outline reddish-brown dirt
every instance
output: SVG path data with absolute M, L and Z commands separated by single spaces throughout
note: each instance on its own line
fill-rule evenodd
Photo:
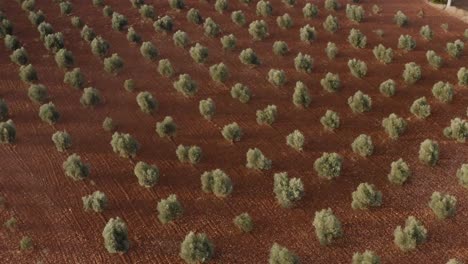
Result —
M 110 19 L 88 1 L 74 1 L 73 15 L 79 16 L 111 45 L 111 53 L 117 52 L 125 61 L 124 70 L 117 77 L 104 72 L 101 60 L 92 55 L 89 45 L 81 39 L 79 30 L 71 27 L 69 17 L 60 15 L 58 6 L 51 1 L 37 0 L 36 9 L 42 9 L 55 30 L 64 32 L 65 46 L 75 54 L 76 66 L 81 68 L 89 83 L 101 91 L 105 102 L 94 109 L 84 109 L 79 102 L 80 92 L 63 84 L 63 71 L 57 68 L 53 56 L 45 49 L 19 4 L 0 0 L 0 8 L 15 25 L 15 33 L 29 52 L 42 84 L 48 86 L 51 99 L 63 117 L 54 127 L 42 123 L 37 114 L 39 106 L 27 99 L 27 86 L 17 78 L 17 66 L 10 62 L 6 48 L 0 48 L 0 96 L 8 102 L 18 133 L 15 145 L 0 147 L 0 194 L 7 200 L 7 207 L 0 212 L 1 222 L 14 215 L 19 221 L 16 231 L 0 230 L 0 256 L 3 263 L 181 263 L 178 255 L 180 243 L 190 230 L 207 233 L 214 243 L 216 251 L 213 263 L 266 263 L 272 243 L 278 242 L 296 253 L 303 263 L 349 263 L 354 252 L 369 249 L 381 256 L 383 263 L 444 263 L 452 256 L 468 261 L 465 230 L 468 223 L 467 190 L 458 185 L 455 172 L 468 158 L 467 145 L 444 139 L 442 130 L 454 116 L 465 116 L 468 89 L 457 86 L 454 101 L 450 104 L 440 104 L 431 95 L 432 84 L 440 80 L 456 83 L 456 71 L 467 63 L 466 55 L 457 60 L 449 58 L 444 51 L 445 43 L 461 37 L 466 24 L 424 5 L 423 1 L 362 1 L 368 16 L 362 24 L 353 24 L 345 16 L 343 7 L 335 13 L 342 27 L 336 34 L 329 34 L 321 26 L 328 13 L 319 0 L 320 15 L 309 21 L 303 18 L 301 10 L 306 1 L 298 0 L 295 8 L 286 8 L 280 0 L 270 0 L 274 7 L 273 16 L 265 19 L 269 25 L 270 35 L 265 41 L 253 42 L 245 27 L 239 27 L 230 21 L 230 11 L 243 9 L 249 22 L 257 19 L 254 2 L 247 6 L 231 0 L 228 12 L 221 15 L 214 10 L 212 1 L 186 1 L 189 7 L 198 7 L 203 17 L 211 17 L 223 28 L 223 34 L 233 33 L 238 39 L 238 47 L 232 52 L 223 53 L 219 39 L 204 36 L 202 27 L 187 23 L 185 16 L 188 9 L 178 12 L 169 9 L 167 1 L 146 0 L 154 6 L 158 15 L 169 14 L 175 18 L 175 30 L 187 31 L 193 45 L 197 42 L 209 47 L 209 58 L 205 65 L 194 65 L 187 49 L 175 47 L 171 35 L 156 33 L 150 21 L 144 21 L 128 1 L 112 0 L 105 1 L 116 11 L 125 15 L 143 39 L 152 41 L 160 51 L 160 58 L 169 58 L 178 73 L 189 73 L 199 85 L 198 95 L 187 100 L 171 87 L 174 80 L 160 77 L 155 63 L 146 61 L 139 53 L 139 47 L 128 42 L 124 33 L 112 31 Z M 118 130 L 131 134 L 142 144 L 136 159 L 156 164 L 162 172 L 160 183 L 151 189 L 140 187 L 133 173 L 133 163 L 114 154 L 109 143 L 112 135 L 101 128 L 102 121 L 108 115 L 118 122 Z M 273 173 L 287 171 L 290 176 L 302 178 L 307 195 L 293 209 L 281 209 L 273 196 Z M 320 246 L 311 225 L 315 210 L 331 207 L 343 224 L 344 236 L 329 247 Z M 429 233 L 428 240 L 414 251 L 404 254 L 393 243 L 393 232 L 411 214 L 423 222 Z M 108 254 L 103 246 L 101 232 L 107 220 L 118 215 L 128 223 L 131 245 L 129 252 L 121 256 Z M 199 176 L 203 171 L 220 168 L 229 174 L 234 184 L 233 195 L 225 200 L 201 192 Z M 373 183 L 383 192 L 383 207 L 366 211 L 351 210 L 351 194 L 360 182 Z M 324 152 L 339 152 L 345 158 L 342 176 L 332 181 L 320 180 L 313 169 L 313 161 Z M 399 34 L 411 34 L 418 42 L 416 50 L 406 53 L 397 50 L 394 62 L 388 65 L 379 64 L 372 55 L 372 48 L 379 43 L 396 49 Z M 458 212 L 453 219 L 438 221 L 427 205 L 432 191 L 448 192 L 458 198 Z M 172 224 L 163 225 L 157 220 L 156 203 L 172 193 L 177 194 L 185 209 L 184 216 Z M 89 180 L 74 182 L 63 174 L 62 163 L 70 153 L 76 153 L 92 166 Z M 159 110 L 151 116 L 142 114 L 135 100 L 136 94 L 123 90 L 123 81 L 129 78 L 136 79 L 137 91 L 150 91 L 159 102 Z M 417 158 L 419 144 L 426 138 L 436 139 L 441 145 L 441 161 L 434 169 L 421 165 Z M 393 112 L 408 119 L 409 129 L 398 141 L 389 140 L 381 126 L 381 119 Z M 413 172 L 412 180 L 402 187 L 392 186 L 387 179 L 390 163 L 400 157 L 408 162 Z M 101 214 L 84 213 L 80 198 L 96 190 L 104 191 L 109 198 L 110 208 Z M 245 152 L 252 147 L 259 147 L 274 163 L 271 171 L 262 172 L 245 169 Z M 203 161 L 195 166 L 180 164 L 174 150 L 178 144 L 197 144 L 203 149 Z M 359 89 L 373 98 L 373 111 L 360 115 L 352 114 L 346 100 Z M 376 153 L 366 159 L 352 153 L 350 144 L 361 132 L 372 135 Z M 310 108 L 298 109 L 290 102 L 295 82 L 301 80 L 309 87 L 313 99 Z M 173 141 L 159 138 L 154 131 L 155 124 L 167 115 L 173 116 L 179 130 Z M 433 110 L 432 116 L 425 121 L 417 120 L 408 112 L 410 104 L 422 95 L 428 98 Z M 402 66 L 412 60 L 423 67 L 423 80 L 409 87 L 401 81 Z M 269 104 L 278 105 L 279 118 L 271 127 L 257 125 L 254 112 Z M 222 138 L 219 129 L 235 120 L 245 131 L 243 140 L 232 146 Z M 67 130 L 73 138 L 73 147 L 66 153 L 58 153 L 50 139 L 55 130 Z M 342 125 L 335 133 L 324 132 L 319 120 L 328 108 L 340 113 Z M 324 92 L 319 83 L 326 72 L 340 73 L 343 89 L 334 95 Z M 229 67 L 231 75 L 225 85 L 214 83 L 208 73 L 208 66 L 222 61 Z M 253 90 L 253 98 L 247 105 L 230 98 L 229 88 L 237 82 L 242 82 Z M 256 227 L 251 234 L 239 234 L 231 220 L 241 212 L 250 212 Z M 293 60 L 298 52 L 310 54 L 316 61 L 312 74 L 295 72 Z M 307 140 L 304 151 L 299 153 L 286 146 L 284 137 L 296 129 L 302 130 Z M 358 58 L 367 62 L 369 70 L 366 78 L 358 79 L 350 75 L 346 64 L 349 58 Z M 368 38 L 367 48 L 360 50 L 352 48 L 345 39 L 352 27 L 360 29 Z M 209 97 L 216 101 L 217 111 L 212 122 L 204 120 L 198 112 L 198 101 Z M 239 62 L 238 53 L 248 47 L 253 48 L 263 62 L 252 70 Z M 288 81 L 284 87 L 277 89 L 265 79 L 270 68 L 285 69 Z M 308 23 L 318 30 L 318 39 L 309 45 L 299 41 L 299 28 Z M 426 62 L 425 51 L 433 49 L 447 61 L 440 71 L 432 70 Z M 378 92 L 378 84 L 390 78 L 398 82 L 397 94 L 390 99 Z M 286 40 L 292 52 L 283 57 L 272 56 L 271 45 L 276 40 Z M 293 17 L 295 25 L 289 31 L 277 28 L 275 18 L 286 12 Z M 23 235 L 31 236 L 36 246 L 32 252 L 19 252 L 17 243 Z M 399 9 L 410 17 L 410 27 L 398 28 L 393 22 L 393 15 Z M 326 58 L 324 49 L 328 41 L 336 42 L 341 51 L 333 62 Z M 426 43 L 419 35 L 419 28 L 427 23 L 435 30 L 435 40 Z M 372 4 L 382 5 L 382 15 L 371 15 Z M 440 23 L 449 23 L 450 31 L 446 34 L 440 27 Z M 385 31 L 382 39 L 374 33 L 377 28 Z M 426 17 L 418 18 L 416 14 L 423 7 Z

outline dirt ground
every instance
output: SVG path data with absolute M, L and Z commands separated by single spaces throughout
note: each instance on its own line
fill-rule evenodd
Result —
M 0 8 L 15 25 L 15 33 L 28 51 L 42 83 L 48 87 L 51 99 L 63 117 L 54 127 L 42 123 L 37 115 L 39 105 L 32 103 L 27 96 L 27 86 L 17 78 L 17 66 L 10 62 L 7 49 L 0 47 L 0 96 L 6 100 L 17 128 L 17 143 L 0 147 L 0 195 L 6 198 L 7 206 L 0 213 L 0 220 L 5 221 L 13 215 L 18 219 L 18 230 L 0 229 L 0 257 L 3 263 L 168 263 L 182 263 L 178 255 L 180 243 L 189 231 L 205 232 L 215 244 L 215 256 L 212 263 L 266 263 L 271 245 L 276 242 L 287 247 L 301 257 L 301 263 L 349 263 L 354 252 L 369 249 L 381 256 L 383 263 L 444 263 L 453 258 L 468 261 L 466 230 L 468 223 L 468 191 L 458 184 L 455 173 L 462 163 L 468 163 L 467 145 L 444 139 L 442 130 L 453 118 L 466 116 L 468 89 L 456 85 L 452 104 L 440 104 L 431 94 L 432 85 L 439 80 L 457 83 L 456 71 L 467 64 L 467 52 L 458 60 L 449 58 L 445 51 L 445 43 L 462 37 L 466 24 L 433 8 L 425 8 L 425 18 L 416 17 L 425 1 L 361 1 L 367 15 L 363 23 L 355 24 L 346 19 L 343 7 L 333 14 L 339 18 L 341 29 L 335 34 L 326 33 L 321 24 L 328 14 L 319 0 L 320 15 L 312 20 L 303 19 L 301 9 L 307 1 L 298 0 L 296 8 L 288 8 L 279 0 L 270 0 L 274 7 L 273 16 L 265 19 L 269 26 L 270 35 L 265 41 L 253 42 L 245 27 L 236 26 L 230 19 L 230 12 L 242 9 L 250 22 L 256 19 L 254 3 L 247 6 L 231 0 L 227 14 L 218 14 L 213 7 L 213 1 L 186 1 L 188 6 L 198 8 L 204 18 L 210 17 L 221 26 L 224 34 L 235 34 L 239 46 L 232 52 L 223 53 L 219 39 L 204 36 L 202 27 L 186 22 L 186 9 L 181 12 L 170 10 L 166 1 L 145 0 L 154 6 L 158 15 L 169 14 L 175 18 L 174 32 L 179 29 L 187 32 L 193 45 L 198 42 L 209 48 L 209 59 L 204 65 L 194 65 L 187 49 L 173 46 L 172 35 L 156 33 L 150 21 L 142 20 L 129 1 L 107 0 L 114 10 L 125 15 L 143 39 L 152 41 L 160 51 L 160 58 L 169 58 L 178 73 L 189 73 L 198 84 L 200 89 L 194 98 L 184 98 L 173 89 L 171 80 L 157 74 L 157 63 L 147 61 L 139 54 L 139 47 L 128 42 L 124 33 L 112 31 L 110 19 L 88 1 L 71 1 L 74 5 L 73 15 L 79 16 L 111 45 L 111 53 L 117 52 L 125 61 L 125 68 L 117 77 L 104 72 L 101 60 L 93 55 L 87 43 L 81 39 L 79 30 L 71 27 L 69 17 L 60 15 L 59 6 L 47 0 L 37 0 L 37 9 L 43 10 L 55 30 L 64 32 L 66 48 L 72 51 L 90 86 L 99 88 L 105 102 L 94 109 L 83 108 L 79 103 L 81 92 L 63 84 L 64 71 L 57 68 L 53 56 L 45 48 L 19 5 L 0 0 Z M 133 163 L 114 154 L 110 145 L 111 134 L 100 128 L 106 115 L 117 121 L 119 131 L 132 134 L 142 145 L 136 159 L 156 164 L 162 173 L 159 184 L 149 189 L 140 187 L 133 173 Z M 273 173 L 287 171 L 291 177 L 301 177 L 307 194 L 293 209 L 282 209 L 276 202 L 273 192 Z M 429 231 L 428 240 L 414 251 L 403 254 L 393 243 L 393 230 L 410 215 L 416 216 Z M 315 211 L 331 207 L 343 225 L 344 236 L 329 247 L 320 246 L 315 236 L 312 221 Z M 128 223 L 131 246 L 126 255 L 109 255 L 104 247 L 101 232 L 108 219 L 117 215 Z M 220 199 L 201 191 L 199 178 L 203 171 L 220 168 L 229 174 L 234 184 L 232 197 Z M 383 207 L 366 211 L 354 211 L 351 207 L 351 194 L 360 182 L 374 183 L 383 193 Z M 334 151 L 344 156 L 343 174 L 333 181 L 318 179 L 312 164 L 322 153 Z M 458 209 L 455 218 L 438 221 L 427 205 L 433 191 L 448 192 L 458 198 Z M 163 225 L 157 220 L 156 205 L 158 201 L 172 193 L 176 193 L 185 210 L 184 216 L 172 224 Z M 92 168 L 89 180 L 74 182 L 63 174 L 62 163 L 70 153 L 78 153 Z M 150 91 L 159 102 L 159 110 L 151 116 L 140 111 L 135 99 L 136 94 L 124 91 L 122 82 L 129 78 L 136 79 L 137 91 Z M 426 138 L 437 139 L 441 148 L 440 162 L 434 169 L 421 165 L 417 158 L 419 144 Z M 398 141 L 389 140 L 381 126 L 381 120 L 393 112 L 406 118 L 410 127 Z M 401 158 L 407 161 L 413 172 L 412 180 L 402 187 L 392 186 L 387 179 L 391 161 Z M 103 191 L 109 198 L 109 209 L 100 214 L 83 212 L 81 197 L 97 190 Z M 271 171 L 262 172 L 245 169 L 245 152 L 256 146 L 274 163 Z M 203 161 L 195 166 L 180 164 L 175 154 L 177 144 L 198 145 L 203 149 Z M 373 101 L 372 111 L 361 115 L 352 114 L 346 99 L 358 90 L 370 95 Z M 361 132 L 371 135 L 375 145 L 375 154 L 366 159 L 352 153 L 350 144 Z M 179 129 L 174 141 L 159 138 L 154 131 L 155 123 L 168 115 L 173 117 Z M 295 83 L 300 80 L 307 85 L 313 97 L 308 109 L 297 109 L 291 101 Z M 400 78 L 405 64 L 412 60 L 423 67 L 423 80 L 407 87 Z M 278 105 L 279 118 L 271 127 L 257 125 L 254 113 L 269 104 Z M 432 115 L 425 121 L 415 119 L 409 111 L 411 102 L 426 95 L 432 107 Z M 73 147 L 66 153 L 58 153 L 50 139 L 55 130 L 66 130 L 73 137 Z M 221 137 L 220 128 L 235 121 L 244 129 L 245 137 L 233 146 Z M 340 114 L 342 125 L 335 133 L 324 132 L 319 120 L 328 108 Z M 319 84 L 326 72 L 339 73 L 343 84 L 342 90 L 334 94 L 326 93 Z M 231 98 L 229 90 L 237 81 L 248 85 L 254 93 L 251 102 L 243 104 Z M 208 73 L 209 66 L 224 61 L 232 74 L 224 85 L 213 82 Z M 371 49 L 380 43 L 397 51 L 393 63 L 385 66 L 375 60 Z M 255 228 L 251 234 L 241 234 L 232 223 L 232 218 L 246 211 L 254 218 Z M 295 152 L 285 144 L 285 137 L 295 129 L 302 130 L 307 140 L 303 153 Z M 295 72 L 293 59 L 300 52 L 310 54 L 315 60 L 313 72 L 309 74 Z M 346 64 L 351 57 L 367 61 L 369 74 L 361 80 L 351 76 Z M 198 101 L 209 97 L 216 101 L 217 111 L 212 122 L 204 120 L 198 112 Z M 350 28 L 358 28 L 368 37 L 366 49 L 353 49 L 346 39 Z M 263 64 L 249 69 L 239 62 L 238 53 L 248 47 L 254 49 Z M 278 90 L 265 79 L 270 68 L 285 69 L 288 82 Z M 397 40 L 400 34 L 410 34 L 417 40 L 417 49 L 407 53 L 397 50 Z M 310 45 L 299 41 L 299 28 L 308 23 L 317 29 L 318 39 Z M 425 54 L 430 48 L 446 59 L 443 68 L 437 71 L 427 64 Z M 389 99 L 379 93 L 378 84 L 390 78 L 397 82 L 397 94 Z M 284 57 L 274 56 L 270 48 L 275 40 L 285 40 L 292 51 Z M 289 30 L 278 29 L 275 16 L 288 12 L 296 24 Z M 400 9 L 410 17 L 409 28 L 398 28 L 393 22 L 393 14 Z M 19 252 L 18 242 L 24 234 L 30 236 L 36 244 L 32 252 Z M 324 49 L 329 41 L 336 43 L 341 51 L 334 62 L 326 58 Z M 436 34 L 432 42 L 424 41 L 419 34 L 420 27 L 428 23 Z M 372 4 L 378 4 L 384 9 L 380 15 L 371 15 Z M 450 31 L 443 32 L 440 23 L 449 23 Z M 382 39 L 374 33 L 377 28 L 385 31 Z

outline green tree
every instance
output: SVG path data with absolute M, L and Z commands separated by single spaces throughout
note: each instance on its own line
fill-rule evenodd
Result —
M 343 234 L 340 221 L 334 214 L 332 210 L 329 207 L 328 209 L 324 209 L 320 211 L 315 212 L 315 216 L 313 221 L 313 225 L 315 228 L 315 233 L 320 244 L 323 245 L 328 245 L 332 243 L 336 239 L 342 236 Z
M 202 190 L 206 193 L 213 193 L 215 196 L 224 198 L 228 196 L 232 193 L 233 187 L 230 177 L 223 171 L 219 169 L 216 169 L 211 171 L 205 171 L 201 176 L 201 180 Z
M 98 191 L 96 191 L 91 194 L 86 196 L 82 196 L 83 207 L 85 211 L 89 211 L 100 212 L 104 211 L 107 208 L 108 204 L 108 199 L 106 195 L 102 192 Z
M 457 199 L 453 196 L 448 194 L 444 194 L 436 191 L 432 193 L 431 198 L 428 204 L 428 205 L 432 210 L 439 220 L 440 219 L 445 219 L 454 216 L 456 212 Z
M 182 205 L 178 200 L 176 195 L 174 194 L 170 194 L 166 199 L 162 199 L 158 202 L 157 206 L 158 216 L 159 221 L 164 224 L 171 222 L 180 217 L 181 217 L 184 211 Z
M 125 253 L 128 251 L 130 244 L 128 236 L 128 229 L 126 223 L 119 217 L 114 218 L 110 218 L 103 230 L 102 235 L 104 239 L 104 245 L 108 252 L 113 254 L 114 253 L 121 253 L 119 254 Z
M 277 200 L 280 205 L 285 208 L 290 208 L 294 206 L 296 202 L 302 199 L 304 195 L 304 187 L 301 179 L 297 178 L 289 178 L 287 172 L 280 173 L 274 173 L 274 186 L 273 191 L 275 194 Z
M 299 257 L 292 252 L 286 248 L 276 243 L 274 243 L 270 250 L 269 259 L 269 264 L 299 264 L 300 262 Z
M 204 233 L 195 233 L 192 231 L 187 234 L 187 235 L 181 245 L 179 256 L 188 264 L 205 263 L 211 260 L 214 254 L 214 245 Z
M 388 173 L 388 178 L 391 183 L 399 185 L 403 185 L 411 175 L 412 174 L 410 169 L 408 165 L 404 160 L 400 158 L 400 159 L 391 163 L 391 169 L 389 175 Z
M 67 160 L 63 162 L 62 166 L 64 170 L 66 175 L 73 179 L 74 181 L 83 180 L 89 176 L 89 173 L 90 169 L 89 165 L 82 162 L 80 156 L 74 153 L 69 156 L 68 156 Z
M 376 187 L 372 184 L 365 183 L 361 183 L 357 188 L 352 194 L 352 203 L 351 205 L 353 209 L 367 209 L 370 207 L 377 207 L 381 205 L 382 203 L 382 193 L 376 189 Z
M 150 188 L 154 186 L 158 181 L 160 176 L 160 173 L 158 167 L 154 165 L 151 165 L 141 161 L 140 161 L 135 165 L 134 169 L 134 173 L 138 180 L 140 186 L 147 187 L 145 188 Z
M 140 147 L 138 141 L 129 134 L 115 132 L 112 136 L 110 143 L 114 152 L 115 153 L 124 158 L 135 158 L 138 150 Z
M 322 156 L 315 160 L 314 164 L 314 168 L 317 173 L 319 176 L 327 179 L 330 180 L 337 177 L 341 174 L 343 158 L 338 154 L 336 153 L 328 153 L 324 152 Z
M 413 216 L 409 216 L 405 222 L 405 227 L 399 226 L 394 230 L 394 242 L 402 251 L 406 251 L 415 250 L 416 246 L 421 244 L 426 241 L 427 235 L 427 231 L 420 221 L 419 221 Z
M 264 154 L 257 148 L 251 148 L 247 151 L 246 156 L 246 167 L 252 169 L 263 170 L 267 170 L 271 169 L 272 165 L 272 161 L 264 156 Z

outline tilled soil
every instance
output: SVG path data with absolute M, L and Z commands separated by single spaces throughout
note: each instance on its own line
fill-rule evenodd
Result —
M 187 9 L 179 12 L 170 10 L 167 1 L 146 0 L 155 7 L 158 15 L 169 14 L 175 18 L 174 32 L 179 29 L 188 33 L 192 44 L 199 43 L 209 48 L 209 60 L 201 66 L 193 62 L 187 50 L 174 46 L 171 34 L 155 33 L 151 20 L 143 20 L 129 1 L 107 0 L 115 11 L 125 15 L 142 38 L 157 45 L 161 58 L 169 58 L 178 74 L 187 72 L 198 83 L 199 91 L 193 98 L 184 98 L 171 85 L 176 78 L 163 78 L 157 72 L 157 62 L 149 62 L 140 55 L 139 46 L 127 42 L 125 33 L 112 31 L 110 19 L 88 1 L 74 1 L 73 15 L 79 16 L 111 45 L 111 53 L 118 53 L 125 61 L 124 70 L 116 76 L 103 71 L 102 60 L 94 56 L 77 28 L 72 28 L 68 16 L 60 15 L 58 6 L 51 1 L 37 0 L 36 8 L 43 10 L 55 30 L 63 32 L 66 40 L 65 46 L 75 54 L 76 66 L 81 68 L 90 85 L 101 91 L 105 103 L 93 109 L 83 108 L 79 102 L 80 92 L 63 84 L 64 71 L 57 68 L 52 54 L 45 49 L 37 32 L 17 3 L 0 2 L 0 7 L 15 26 L 15 33 L 28 51 L 42 83 L 49 88 L 50 98 L 63 116 L 54 127 L 42 123 L 37 114 L 39 106 L 27 98 L 27 86 L 17 78 L 17 66 L 10 62 L 6 48 L 0 48 L 0 94 L 8 103 L 18 132 L 16 145 L 0 147 L 0 194 L 6 198 L 8 206 L 0 212 L 2 222 L 14 215 L 19 220 L 16 231 L 1 230 L 0 256 L 6 263 L 180 263 L 179 246 L 188 231 L 206 232 L 215 245 L 214 263 L 263 263 L 267 261 L 270 246 L 276 241 L 298 254 L 303 263 L 349 263 L 354 252 L 369 249 L 381 256 L 383 263 L 444 263 L 453 256 L 468 261 L 465 230 L 468 223 L 466 190 L 457 183 L 455 172 L 468 158 L 467 145 L 444 139 L 442 130 L 453 117 L 466 115 L 468 89 L 457 86 L 452 104 L 440 104 L 431 94 L 432 85 L 439 80 L 457 83 L 456 71 L 467 64 L 466 54 L 457 60 L 447 57 L 445 43 L 462 37 L 465 24 L 434 9 L 425 6 L 423 1 L 363 1 L 367 16 L 361 24 L 354 24 L 345 17 L 344 6 L 334 13 L 339 19 L 341 28 L 336 34 L 327 33 L 321 25 L 328 14 L 319 0 L 320 16 L 311 20 L 304 19 L 301 10 L 306 1 L 298 0 L 295 8 L 288 8 L 279 0 L 270 0 L 274 8 L 273 16 L 263 19 L 268 23 L 270 36 L 263 41 L 252 41 L 246 26 L 240 28 L 230 20 L 230 11 L 243 10 L 249 22 L 257 19 L 254 2 L 247 6 L 231 0 L 228 12 L 220 14 L 213 9 L 213 1 L 186 1 L 187 5 L 199 9 L 204 18 L 210 17 L 221 26 L 223 33 L 215 38 L 204 37 L 202 26 L 191 25 L 185 18 Z M 273 192 L 273 173 L 287 171 L 291 177 L 301 177 L 307 194 L 293 209 L 284 209 L 277 205 Z M 415 215 L 429 231 L 428 240 L 414 251 L 404 254 L 393 244 L 393 230 L 410 215 Z M 107 254 L 100 234 L 107 220 L 118 215 L 128 223 L 131 245 L 129 252 L 121 256 Z M 344 236 L 329 247 L 320 246 L 315 236 L 312 221 L 315 211 L 331 207 L 343 224 Z M 118 122 L 118 131 L 132 134 L 142 145 L 134 162 L 114 155 L 110 143 L 111 134 L 100 128 L 106 115 Z M 220 168 L 230 175 L 235 187 L 230 198 L 220 199 L 201 191 L 199 177 L 204 171 Z M 364 211 L 351 210 L 351 194 L 360 182 L 373 183 L 383 192 L 383 207 Z M 320 180 L 313 169 L 313 162 L 324 152 L 337 152 L 344 157 L 343 174 L 334 181 Z M 458 209 L 455 218 L 438 221 L 427 205 L 432 191 L 448 192 L 458 198 Z M 185 210 L 184 216 L 171 224 L 163 225 L 157 220 L 156 205 L 158 201 L 172 193 L 176 193 Z M 63 174 L 62 163 L 70 153 L 76 153 L 92 166 L 89 180 L 74 182 Z M 139 186 L 132 169 L 138 160 L 156 164 L 162 173 L 159 184 L 149 189 Z M 440 162 L 434 169 L 420 164 L 417 157 L 419 145 L 426 138 L 437 139 L 441 148 Z M 387 179 L 390 163 L 402 157 L 410 166 L 414 174 L 408 183 L 401 187 L 391 185 Z M 396 141 L 387 138 L 380 121 L 393 112 L 408 119 L 408 131 Z M 81 197 L 97 190 L 103 191 L 109 198 L 110 208 L 100 214 L 83 212 Z M 271 171 L 259 172 L 245 168 L 245 152 L 256 146 L 274 163 Z M 178 144 L 197 145 L 203 149 L 203 161 L 195 166 L 181 164 L 174 153 Z M 346 99 L 358 90 L 370 95 L 373 101 L 372 112 L 352 115 Z M 349 144 L 361 133 L 371 135 L 375 145 L 375 154 L 363 159 L 352 152 Z M 298 109 L 290 102 L 296 81 L 304 81 L 312 94 L 312 103 L 308 109 Z M 152 116 L 139 111 L 135 98 L 138 91 L 150 91 L 159 102 L 159 108 Z M 407 87 L 400 78 L 405 64 L 412 60 L 423 67 L 423 80 Z M 411 102 L 426 95 L 432 107 L 432 114 L 426 121 L 416 120 L 409 111 Z M 159 138 L 154 130 L 155 123 L 171 115 L 179 127 L 173 140 Z M 279 118 L 271 127 L 256 124 L 255 112 L 270 104 L 278 105 Z M 74 146 L 66 153 L 57 152 L 50 138 L 56 130 L 65 130 L 71 134 Z M 340 114 L 342 125 L 335 133 L 324 132 L 319 120 L 328 108 Z M 241 141 L 233 145 L 222 138 L 220 128 L 235 121 L 243 128 L 245 135 Z M 330 95 L 321 88 L 320 79 L 328 72 L 339 73 L 343 84 L 341 91 Z M 249 104 L 243 104 L 231 98 L 229 90 L 237 81 L 248 85 L 254 94 Z M 251 234 L 241 234 L 232 223 L 232 218 L 246 211 L 254 218 L 255 228 Z M 208 67 L 222 61 L 229 67 L 230 77 L 224 85 L 210 80 Z M 371 49 L 380 43 L 395 50 L 394 62 L 385 66 L 375 60 Z M 309 54 L 315 59 L 313 72 L 309 74 L 296 72 L 293 61 L 298 52 Z M 302 130 L 307 141 L 303 152 L 297 152 L 285 145 L 285 137 L 295 129 Z M 216 115 L 211 122 L 203 119 L 198 112 L 198 101 L 209 97 L 216 101 Z M 366 77 L 358 79 L 351 75 L 346 64 L 351 57 L 366 61 L 369 69 Z M 346 41 L 350 28 L 359 28 L 368 38 L 366 49 L 355 49 Z M 240 51 L 251 46 L 263 63 L 255 68 L 245 67 L 238 59 Z M 270 68 L 285 69 L 288 80 L 285 86 L 277 89 L 266 80 Z M 319 35 L 311 45 L 299 41 L 299 28 L 306 24 L 314 25 Z M 417 48 L 407 53 L 397 49 L 397 39 L 402 34 L 410 34 L 417 40 Z M 441 70 L 434 70 L 426 63 L 425 52 L 431 49 L 444 57 L 445 63 Z M 238 46 L 233 52 L 223 52 L 218 38 L 231 32 L 238 38 Z M 379 93 L 378 84 L 390 78 L 397 82 L 397 94 L 389 99 Z M 286 40 L 291 52 L 283 57 L 274 56 L 271 49 L 275 40 Z M 400 9 L 410 17 L 410 27 L 398 28 L 393 22 L 393 14 Z M 36 246 L 32 252 L 19 252 L 17 243 L 23 235 L 31 236 Z M 289 30 L 278 29 L 276 17 L 288 12 L 296 24 Z M 334 61 L 327 60 L 324 49 L 329 41 L 336 43 L 341 52 Z M 419 28 L 427 23 L 434 29 L 435 37 L 430 43 L 419 37 Z M 129 78 L 136 79 L 137 91 L 131 94 L 123 89 L 123 81 Z M 372 4 L 382 5 L 382 15 L 371 15 Z M 448 23 L 451 29 L 445 33 L 440 27 L 440 23 Z M 424 19 L 415 15 L 422 7 L 425 11 Z M 381 39 L 374 32 L 377 28 L 385 32 Z

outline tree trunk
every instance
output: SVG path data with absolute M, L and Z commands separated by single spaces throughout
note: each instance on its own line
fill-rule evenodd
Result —
M 446 8 L 450 7 L 451 5 L 452 0 L 447 0 L 447 4 Z

